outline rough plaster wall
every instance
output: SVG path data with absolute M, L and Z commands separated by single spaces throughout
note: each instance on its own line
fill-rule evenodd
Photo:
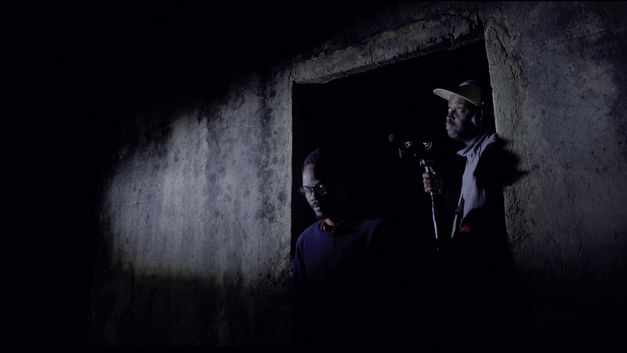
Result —
M 276 101 L 272 80 L 249 77 L 234 84 L 229 95 L 206 110 L 194 106 L 161 118 L 160 127 L 148 126 L 145 118 L 139 117 L 127 134 L 126 140 L 139 139 L 121 146 L 119 159 L 105 188 L 105 199 L 102 212 L 109 262 L 101 280 L 105 289 L 99 291 L 93 322 L 96 342 L 132 344 L 284 344 L 289 341 L 288 300 L 289 223 L 286 217 L 289 205 L 287 196 L 291 181 L 288 177 L 291 139 L 289 125 L 275 123 L 275 112 L 287 108 Z
M 525 285 L 534 307 L 533 319 L 539 326 L 543 340 L 574 345 L 600 342 L 625 345 L 624 327 L 619 316 L 625 314 L 623 301 L 626 294 L 624 285 L 627 226 L 626 202 L 627 198 L 627 155 L 625 146 L 627 118 L 620 108 L 625 99 L 625 27 L 623 19 L 627 9 L 624 4 L 559 3 L 541 4 L 525 3 L 494 12 L 486 21 L 486 36 L 498 129 L 501 135 L 512 141 L 512 149 L 522 157 L 523 167 L 531 173 L 507 192 L 508 225 L 519 267 L 524 275 Z

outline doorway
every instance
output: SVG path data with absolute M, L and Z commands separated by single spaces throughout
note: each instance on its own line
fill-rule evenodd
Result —
M 432 143 L 431 155 L 452 192 L 448 193 L 439 216 L 440 229 L 443 234 L 450 231 L 453 209 L 456 203 L 464 160 L 454 153 L 464 146 L 448 138 L 444 126 L 447 102 L 432 93 L 434 88 L 453 88 L 465 80 L 474 79 L 480 83 L 484 92 L 486 118 L 493 119 L 489 70 L 484 41 L 480 40 L 456 49 L 441 51 L 396 63 L 322 84 L 294 84 L 293 92 L 292 229 L 292 256 L 297 236 L 316 219 L 307 202 L 296 192 L 302 183 L 301 176 L 303 159 L 316 147 L 322 147 L 341 154 L 350 173 L 349 183 L 353 212 L 359 218 L 409 218 L 419 226 L 421 234 L 433 234 L 430 198 L 422 191 L 421 170 L 414 161 L 399 158 L 397 146 L 389 141 L 392 133 L 396 142 L 407 139 Z

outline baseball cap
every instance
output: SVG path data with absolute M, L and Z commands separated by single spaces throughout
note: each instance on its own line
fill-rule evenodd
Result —
M 442 98 L 449 100 L 452 95 L 457 95 L 478 107 L 482 106 L 482 98 L 481 89 L 476 81 L 470 80 L 461 83 L 456 89 L 448 90 L 440 88 L 434 89 L 433 93 Z

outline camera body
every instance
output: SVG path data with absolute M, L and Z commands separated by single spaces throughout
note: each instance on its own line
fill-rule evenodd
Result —
M 400 159 L 412 158 L 416 160 L 432 160 L 432 153 L 431 151 L 433 144 L 431 141 L 422 141 L 417 139 L 411 138 L 405 138 L 407 139 L 402 139 L 397 142 L 397 146 Z

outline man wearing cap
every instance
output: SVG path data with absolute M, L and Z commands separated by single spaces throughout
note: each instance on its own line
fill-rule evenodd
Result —
M 502 188 L 505 184 L 505 176 L 502 144 L 495 133 L 487 130 L 483 114 L 483 99 L 480 87 L 475 81 L 465 81 L 452 90 L 437 88 L 432 92 L 448 101 L 448 107 L 445 124 L 448 137 L 466 145 L 456 153 L 466 159 L 460 191 L 450 236 L 443 240 L 442 255 L 443 299 L 448 307 L 448 318 L 454 326 L 450 333 L 460 339 L 451 341 L 458 349 L 479 348 L 485 351 L 497 350 L 505 335 L 505 319 L 513 275 L 513 269 L 506 240 Z M 441 176 L 423 173 L 424 191 L 441 194 L 444 187 Z
M 464 143 L 465 147 L 457 153 L 467 159 L 462 179 L 462 185 L 453 224 L 451 238 L 459 237 L 459 233 L 491 232 L 504 229 L 503 217 L 495 218 L 502 209 L 502 183 L 498 177 L 503 174 L 493 163 L 496 158 L 497 151 L 501 149 L 501 144 L 496 134 L 487 130 L 484 123 L 482 94 L 479 85 L 474 81 L 464 81 L 456 89 L 450 90 L 439 88 L 435 89 L 434 93 L 448 101 L 448 107 L 445 124 L 448 137 Z M 442 193 L 443 185 L 442 180 L 439 176 L 426 173 L 422 175 L 425 192 Z

